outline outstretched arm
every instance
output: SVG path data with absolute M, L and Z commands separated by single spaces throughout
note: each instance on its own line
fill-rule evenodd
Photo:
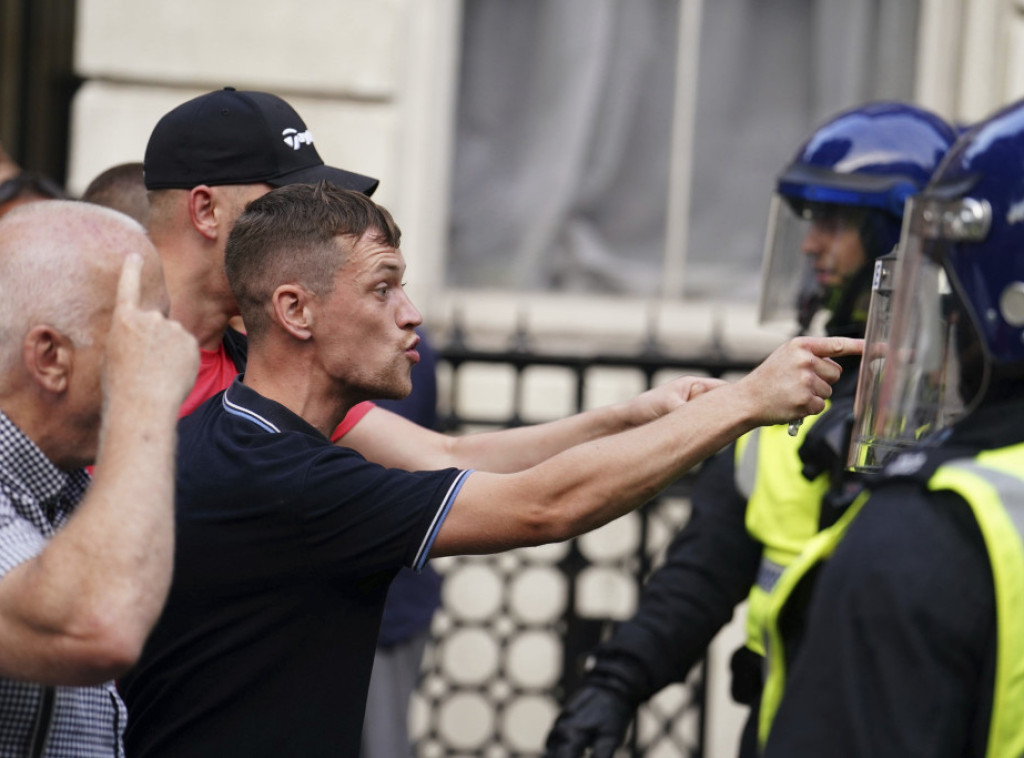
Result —
M 18 565 L 0 579 L 0 675 L 50 684 L 82 685 L 103 682 L 123 673 L 135 661 L 150 630 L 159 615 L 169 586 L 173 559 L 173 463 L 177 409 L 195 378 L 198 356 L 196 343 L 180 326 L 156 312 L 139 310 L 141 258 L 130 256 L 124 266 L 105 354 L 104 379 L 105 406 L 95 480 L 70 520 L 36 557 Z
M 718 379 L 686 376 L 653 388 L 630 401 L 587 411 L 556 421 L 511 429 L 458 436 L 439 433 L 418 426 L 380 407 L 375 407 L 338 443 L 355 449 L 368 459 L 386 466 L 415 470 L 432 470 L 451 467 L 503 473 L 521 471 L 573 446 L 643 425 L 664 415 L 702 392 L 725 383 Z
M 786 343 L 743 379 L 707 392 L 644 426 L 573 447 L 524 471 L 512 474 L 474 473 L 466 481 L 435 542 L 431 555 L 491 552 L 567 539 L 595 528 L 644 504 L 687 470 L 755 426 L 778 423 L 821 412 L 841 371 L 831 357 L 861 352 L 862 340 L 802 337 Z

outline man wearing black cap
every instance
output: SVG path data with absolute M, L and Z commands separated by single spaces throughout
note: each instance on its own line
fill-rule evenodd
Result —
M 371 195 L 379 183 L 376 179 L 325 165 L 315 147 L 312 135 L 296 111 L 278 96 L 261 92 L 241 92 L 229 87 L 187 101 L 162 117 L 151 134 L 144 160 L 145 184 L 150 193 L 150 235 L 160 254 L 171 299 L 171 315 L 195 336 L 201 347 L 201 366 L 194 389 L 180 411 L 185 416 L 204 400 L 224 388 L 245 365 L 246 341 L 227 324 L 238 311 L 224 275 L 223 253 L 229 231 L 246 204 L 277 186 L 326 180 L 338 186 Z M 366 414 L 369 404 L 355 410 L 353 414 Z

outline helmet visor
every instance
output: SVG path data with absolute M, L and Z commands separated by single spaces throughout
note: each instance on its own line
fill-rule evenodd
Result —
M 847 280 L 861 269 L 867 259 L 859 235 L 866 213 L 864 209 L 836 204 L 807 201 L 775 194 L 771 205 L 763 261 L 759 315 L 762 323 L 782 322 L 798 324 L 805 331 L 818 311 L 829 308 L 834 294 L 839 292 Z
M 908 210 L 909 217 L 893 272 L 891 260 L 883 259 L 872 295 L 865 349 L 858 381 L 849 465 L 859 471 L 877 470 L 899 452 L 952 425 L 979 400 L 987 380 L 977 376 L 979 361 L 963 362 L 978 344 L 977 333 L 941 264 L 954 240 L 943 235 L 941 230 L 926 221 L 935 211 L 934 203 L 912 200 Z

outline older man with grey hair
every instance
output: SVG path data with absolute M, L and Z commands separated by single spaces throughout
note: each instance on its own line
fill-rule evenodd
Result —
M 177 408 L 196 376 L 196 341 L 165 315 L 168 305 L 159 260 L 143 229 L 128 217 L 105 208 L 69 201 L 44 201 L 13 210 L 0 221 L 0 713 L 0 754 L 24 756 L 122 756 L 121 736 L 127 716 L 112 681 L 134 663 L 165 601 L 173 562 L 173 457 Z M 95 462 L 94 479 L 82 468 Z

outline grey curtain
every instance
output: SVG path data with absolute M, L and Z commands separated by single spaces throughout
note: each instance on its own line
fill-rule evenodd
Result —
M 669 212 L 690 215 L 685 275 L 688 295 L 750 298 L 756 294 L 765 221 L 774 178 L 815 124 L 838 109 L 871 99 L 912 97 L 918 0 L 703 0 L 690 208 L 667 208 L 666 194 L 677 54 L 679 0 L 465 0 L 447 281 L 455 286 L 550 291 L 577 291 L 655 295 L 662 277 L 665 223 Z

